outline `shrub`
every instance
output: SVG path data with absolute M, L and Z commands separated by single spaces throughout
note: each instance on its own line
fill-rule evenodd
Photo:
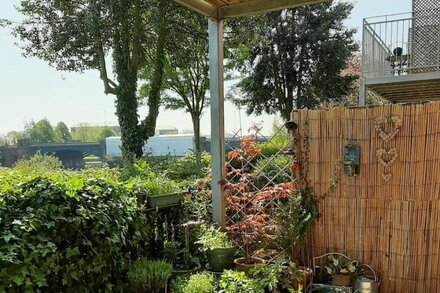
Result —
M 291 162 L 289 157 L 282 155 L 278 155 L 276 156 L 270 157 L 263 159 L 258 160 L 254 169 L 253 173 L 256 179 L 257 186 L 263 187 L 267 185 L 271 185 L 284 183 L 291 182 L 292 180 L 290 172 L 290 168 Z
M 142 293 L 157 293 L 161 292 L 165 288 L 166 284 L 172 273 L 172 266 L 166 262 L 158 261 L 139 260 L 133 263 L 128 272 L 128 277 L 130 285 L 130 289 L 135 292 Z
M 206 274 L 196 274 L 191 276 L 186 286 L 183 291 L 183 293 L 213 293 L 214 291 L 214 279 L 212 275 Z
M 112 179 L 103 178 L 99 176 L 85 176 L 79 173 L 25 174 L 15 171 L 10 171 L 0 175 L 0 292 L 36 292 L 40 291 L 61 292 L 99 292 L 104 291 L 125 292 L 128 265 L 148 248 L 145 244 L 150 232 L 144 215 L 139 211 L 135 201 L 128 190 Z
M 221 276 L 219 282 L 219 286 L 223 291 L 225 293 L 263 293 L 264 289 L 261 287 L 259 285 L 255 280 L 248 278 L 244 272 L 237 272 L 229 270 L 225 270 Z
M 177 192 L 181 190 L 180 186 L 177 182 L 170 180 L 161 174 L 157 174 L 148 166 L 147 162 L 143 160 L 139 160 L 138 162 L 134 163 L 129 171 L 126 170 L 125 176 L 129 175 L 130 176 L 127 181 L 127 187 L 131 189 L 135 189 L 139 192 L 143 192 L 147 193 L 151 195 L 158 195 L 169 194 Z
M 194 242 L 201 245 L 201 250 L 204 251 L 213 250 L 219 248 L 229 248 L 233 246 L 226 232 L 221 232 L 220 229 L 216 229 L 211 226 L 207 227 L 202 227 L 200 236 L 198 241 Z
M 208 153 L 203 153 L 198 155 L 195 153 L 188 153 L 183 157 L 176 160 L 167 166 L 167 168 L 164 172 L 164 175 L 173 180 L 179 181 L 195 179 L 201 178 L 205 176 L 209 167 L 210 167 L 211 157 Z
M 44 173 L 53 171 L 57 171 L 62 170 L 63 166 L 61 162 L 58 158 L 54 156 L 38 153 L 28 159 L 19 160 L 15 165 L 13 170 L 19 171 L 25 173 Z

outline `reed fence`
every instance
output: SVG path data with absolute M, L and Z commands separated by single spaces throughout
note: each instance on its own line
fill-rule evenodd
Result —
M 329 252 L 340 252 L 378 269 L 381 277 L 381 292 L 411 293 L 418 292 L 440 292 L 440 103 L 405 105 L 389 105 L 371 108 L 338 108 L 327 110 L 301 110 L 293 113 L 291 118 L 299 124 L 297 141 L 298 157 L 303 166 L 304 177 L 320 199 L 319 205 L 320 217 L 315 226 L 310 241 L 310 250 L 314 257 Z M 343 172 L 343 147 L 349 143 L 360 144 L 360 173 L 356 176 L 345 176 Z

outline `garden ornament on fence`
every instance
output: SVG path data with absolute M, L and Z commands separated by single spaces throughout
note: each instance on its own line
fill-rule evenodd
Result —
M 392 148 L 390 145 L 391 140 L 395 139 L 395 138 L 400 131 L 402 124 L 402 119 L 398 116 L 388 116 L 390 117 L 377 118 L 375 121 L 375 128 L 383 142 L 383 147 L 377 150 L 376 155 L 379 163 L 383 166 L 384 170 L 381 175 L 382 179 L 386 182 L 391 181 L 392 175 L 389 170 L 389 167 L 396 161 L 398 156 L 398 152 L 396 148 Z

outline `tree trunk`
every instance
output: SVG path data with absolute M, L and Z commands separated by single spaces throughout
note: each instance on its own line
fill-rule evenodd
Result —
M 137 113 L 138 106 L 136 93 L 137 87 L 137 78 L 135 74 L 127 73 L 124 75 L 119 77 L 119 86 L 117 91 L 116 112 L 121 129 L 122 151 L 123 157 L 126 162 L 132 162 L 139 158 L 143 155 L 143 147 L 144 141 L 142 137 L 138 123 L 138 111 Z
M 201 146 L 200 127 L 200 115 L 194 114 L 196 115 L 192 115 L 193 128 L 194 134 L 194 143 L 196 155 L 201 153 Z
M 160 106 L 160 98 L 163 79 L 165 63 L 165 53 L 167 37 L 168 32 L 166 14 L 169 0 L 160 0 L 159 5 L 160 23 L 156 50 L 155 63 L 156 61 L 150 92 L 148 96 L 148 103 L 149 113 L 142 124 L 142 130 L 145 140 L 147 140 L 155 134 L 156 124 Z

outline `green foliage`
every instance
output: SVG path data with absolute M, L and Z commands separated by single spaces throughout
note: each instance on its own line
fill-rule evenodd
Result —
M 6 134 L 6 145 L 17 145 L 18 141 L 24 139 L 24 132 L 22 131 L 11 131 Z
M 187 181 L 195 179 L 203 178 L 206 174 L 210 166 L 211 158 L 210 154 L 204 153 L 198 155 L 192 152 L 187 154 L 183 157 L 176 160 L 168 161 L 167 168 L 164 172 L 164 175 L 172 180 L 181 181 L 187 180 Z
M 188 283 L 188 276 L 183 275 L 178 277 L 172 281 L 171 288 L 171 292 L 174 293 L 185 293 L 185 290 Z
M 32 125 L 30 129 L 29 130 L 30 139 L 32 143 L 51 143 L 55 142 L 55 134 L 53 128 L 50 123 L 47 119 L 44 119 Z
M 262 288 L 256 280 L 247 277 L 244 272 L 237 272 L 229 270 L 225 270 L 221 276 L 219 280 L 219 285 L 220 289 L 224 290 L 224 293 L 263 293 L 265 288 Z
M 178 9 L 173 16 L 174 22 L 179 25 L 171 31 L 169 35 L 168 46 L 163 87 L 166 91 L 163 94 L 163 103 L 167 109 L 177 110 L 182 109 L 189 113 L 192 119 L 195 141 L 195 152 L 201 152 L 200 127 L 200 120 L 206 107 L 209 105 L 209 97 L 208 93 L 209 85 L 209 65 L 208 42 L 208 33 L 206 29 L 206 20 L 204 16 L 186 9 Z
M 190 277 L 188 282 L 185 288 L 184 287 L 183 293 L 213 293 L 215 288 L 214 283 L 214 278 L 212 275 L 206 274 L 195 274 Z
M 269 13 L 265 17 L 243 19 L 241 26 L 248 28 L 250 37 L 244 40 L 249 49 L 238 48 L 238 53 L 233 49 L 231 53 L 232 62 L 242 75 L 241 80 L 238 85 L 239 93 L 232 98 L 237 104 L 247 107 L 248 114 L 275 113 L 280 113 L 285 120 L 289 120 L 292 110 L 306 107 L 311 108 L 318 106 L 324 100 L 339 100 L 351 90 L 351 84 L 358 77 L 352 76 L 344 76 L 340 73 L 348 66 L 347 59 L 359 48 L 353 38 L 355 30 L 344 27 L 344 20 L 349 17 L 353 4 L 345 2 L 326 3 Z
M 29 174 L 36 173 L 44 173 L 56 171 L 60 171 L 63 167 L 62 162 L 58 158 L 54 156 L 38 153 L 28 159 L 19 160 L 14 166 L 14 170 Z
M 134 188 L 140 192 L 144 192 L 150 195 L 162 195 L 175 193 L 181 191 L 181 186 L 177 182 L 170 180 L 161 174 L 157 174 L 150 168 L 145 160 L 139 160 L 130 166 L 126 171 L 129 178 L 127 185 L 130 188 Z
M 220 231 L 220 228 L 216 229 L 211 226 L 207 226 L 203 225 L 200 233 L 199 240 L 194 243 L 201 245 L 200 249 L 205 252 L 211 250 L 218 248 L 228 248 L 233 247 L 231 242 L 227 233 Z
M 130 288 L 133 292 L 142 293 L 158 293 L 163 291 L 172 272 L 172 267 L 170 264 L 160 261 L 156 261 L 140 260 L 133 263 L 130 268 L 128 272 L 128 279 L 130 284 Z
M 141 157 L 144 143 L 154 132 L 160 105 L 160 95 L 165 59 L 165 47 L 169 25 L 168 17 L 172 10 L 173 1 L 163 0 L 145 2 L 140 0 L 130 1 L 108 0 L 110 1 L 68 0 L 52 1 L 26 0 L 20 2 L 19 8 L 24 20 L 13 28 L 14 34 L 22 40 L 22 48 L 25 56 L 38 58 L 47 62 L 58 70 L 82 72 L 86 70 L 97 70 L 104 86 L 104 93 L 116 95 L 116 112 L 121 128 L 122 150 L 124 158 L 129 162 Z M 148 99 L 149 115 L 141 121 L 138 115 L 138 77 L 142 66 L 147 66 L 150 71 L 154 73 L 149 81 Z M 109 68 L 107 62 L 110 57 L 114 68 Z M 115 80 L 111 79 L 108 72 L 114 72 Z
M 114 136 L 114 133 L 112 129 L 108 127 L 104 126 L 91 126 L 86 123 L 83 123 L 73 128 L 72 129 L 72 139 L 76 141 L 87 142 L 97 142 L 102 140 L 108 137 Z
M 164 255 L 164 259 L 170 263 L 172 263 L 178 256 L 180 249 L 181 243 L 180 243 L 176 241 L 165 241 L 164 244 L 164 250 L 163 248 Z
M 279 207 L 278 211 L 275 214 L 275 222 L 280 226 L 279 239 L 284 247 L 289 247 L 293 246 L 297 248 L 305 242 L 307 236 L 311 229 L 314 222 L 318 217 L 318 209 L 317 202 L 310 190 L 305 191 L 288 197 L 286 204 Z
M 55 141 L 59 143 L 66 143 L 71 141 L 72 139 L 72 137 L 69 129 L 65 123 L 63 122 L 59 122 L 56 126 L 54 130 Z
M 252 173 L 256 177 L 256 182 L 260 188 L 265 186 L 290 182 L 292 181 L 290 171 L 291 159 L 287 156 L 281 154 L 266 158 L 258 160 Z
M 339 258 L 332 256 L 334 255 L 329 255 L 324 265 L 324 272 L 328 274 L 329 275 L 339 274 L 346 275 L 353 275 L 355 274 L 358 263 L 357 261 L 353 261 L 349 259 L 344 257 L 339 257 Z
M 126 292 L 127 270 L 131 260 L 147 253 L 147 242 L 150 232 L 146 217 L 139 211 L 135 200 L 130 191 L 111 177 L 105 177 L 106 171 L 95 173 L 53 172 L 49 173 L 21 172 L 16 170 L 0 171 L 0 292 L 8 291 L 17 292 Z
M 99 135 L 99 141 L 103 140 L 109 137 L 115 136 L 115 134 L 113 130 L 111 128 L 107 127 L 103 127 L 100 132 Z
M 259 285 L 259 286 L 263 288 L 267 288 L 271 291 L 279 287 L 279 283 L 282 277 L 283 269 L 281 264 L 269 264 L 271 265 L 263 264 L 257 264 L 250 272 L 250 276 L 254 278 Z

